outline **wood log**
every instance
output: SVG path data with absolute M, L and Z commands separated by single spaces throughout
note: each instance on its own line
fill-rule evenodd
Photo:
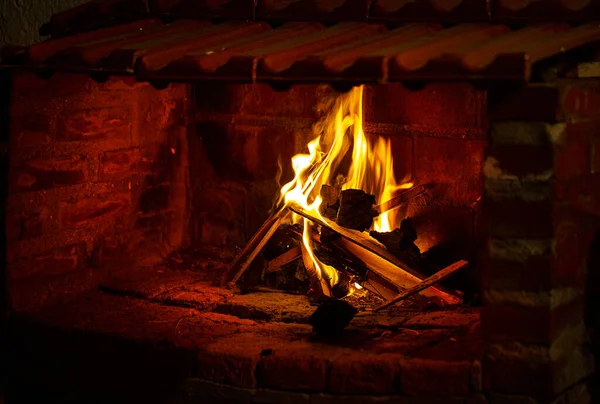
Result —
M 275 258 L 267 262 L 267 267 L 264 273 L 270 273 L 275 272 L 279 270 L 284 266 L 296 260 L 297 259 L 301 258 L 302 254 L 301 248 L 298 246 L 296 246 L 286 252 Z
M 336 223 L 340 226 L 351 229 L 362 231 L 368 229 L 372 226 L 374 217 L 378 216 L 378 212 L 373 207 L 375 200 L 375 196 L 368 194 L 361 190 L 355 189 L 348 189 L 341 192 L 339 208 L 337 214 Z
M 220 285 L 232 288 L 239 279 L 248 268 L 253 260 L 261 251 L 283 221 L 290 213 L 289 209 L 284 207 L 272 215 L 268 218 L 245 246 L 222 276 Z
M 389 301 L 377 307 L 373 312 L 377 312 L 401 301 L 413 295 L 429 288 L 468 265 L 467 261 L 461 260 L 445 268 L 411 288 L 401 293 Z
M 315 293 L 330 297 L 332 296 L 331 288 L 327 279 L 326 279 L 319 273 L 312 260 L 307 249 L 302 242 L 300 245 L 302 252 L 302 257 L 304 265 L 310 280 L 311 286 Z
M 405 204 L 411 200 L 424 193 L 429 189 L 433 188 L 433 184 L 423 184 L 421 185 L 417 185 L 409 189 L 405 190 L 395 197 L 376 206 L 373 208 L 380 214 L 385 212 L 399 207 Z
M 368 266 L 370 270 L 375 272 L 395 285 L 400 290 L 408 289 L 418 284 L 427 277 L 419 271 L 396 257 L 385 249 L 385 247 L 365 233 L 344 228 L 326 219 L 322 220 L 313 216 L 309 213 L 304 211 L 300 206 L 294 204 L 289 206 L 290 210 L 326 228 L 333 230 L 341 235 L 339 242 L 343 244 L 343 247 L 360 259 Z M 423 294 L 426 296 L 440 298 L 445 304 L 458 304 L 463 300 L 455 294 L 438 287 L 432 287 L 424 290 Z

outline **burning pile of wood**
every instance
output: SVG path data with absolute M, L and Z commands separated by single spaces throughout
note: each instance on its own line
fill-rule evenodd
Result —
M 417 294 L 440 304 L 460 304 L 462 300 L 459 292 L 447 290 L 439 286 L 439 282 L 468 265 L 466 261 L 461 260 L 443 269 L 435 268 L 423 258 L 415 243 L 417 236 L 410 219 L 404 219 L 396 230 L 389 232 L 366 231 L 372 227 L 374 218 L 383 213 L 401 207 L 429 190 L 432 185 L 418 185 L 405 190 L 389 201 L 376 205 L 375 197 L 357 189 L 340 190 L 328 185 L 322 185 L 320 193 L 322 200 L 318 214 L 312 213 L 294 203 L 287 204 L 269 218 L 247 244 L 223 276 L 222 285 L 233 287 L 278 229 L 295 241 L 286 252 L 268 262 L 265 272 L 273 272 L 296 260 L 302 260 L 314 293 L 331 300 L 346 296 L 348 289 L 347 285 L 357 284 L 385 300 L 384 304 L 374 307 L 375 312 Z M 314 224 L 309 234 L 312 251 L 308 251 L 302 239 L 305 235 L 302 224 L 283 225 L 291 214 L 299 215 Z M 334 268 L 343 280 L 334 287 L 323 271 L 317 270 L 312 254 L 322 263 Z M 435 273 L 427 278 L 426 273 Z

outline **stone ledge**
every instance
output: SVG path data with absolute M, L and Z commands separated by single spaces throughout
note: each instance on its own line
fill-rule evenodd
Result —
M 346 402 L 352 402 L 351 396 L 412 394 L 415 398 L 405 402 L 416 404 L 426 391 L 428 396 L 445 397 L 464 396 L 481 389 L 471 381 L 480 377 L 470 364 L 483 358 L 482 334 L 479 330 L 477 310 L 464 308 L 441 310 L 437 313 L 408 312 L 399 314 L 400 321 L 391 328 L 388 321 L 361 317 L 334 340 L 319 339 L 308 324 L 247 319 L 215 312 L 216 303 L 235 298 L 223 295 L 223 290 L 189 278 L 160 274 L 163 282 L 148 282 L 126 291 L 136 297 L 95 292 L 66 304 L 42 308 L 37 311 L 19 315 L 28 326 L 26 348 L 35 351 L 33 362 L 52 363 L 59 359 L 64 365 L 63 372 L 52 376 L 62 381 L 84 378 L 93 384 L 112 383 L 115 376 L 107 371 L 96 370 L 95 363 L 100 362 L 105 367 L 123 367 L 127 369 L 117 371 L 123 381 L 138 371 L 166 381 L 176 379 L 175 375 L 199 376 L 212 382 L 247 388 L 295 391 L 299 393 L 336 393 L 348 396 Z M 372 368 L 385 373 L 391 363 L 393 370 L 389 377 L 355 383 L 352 374 L 357 369 L 367 372 Z M 173 300 L 165 300 L 169 305 L 159 302 L 165 296 L 178 296 L 182 293 L 191 301 L 196 294 L 201 302 L 197 305 L 185 303 L 185 307 L 178 307 Z M 423 375 L 441 375 L 452 369 L 450 381 L 429 392 L 432 381 Z M 429 328 L 413 328 L 422 322 L 419 317 L 436 319 Z M 279 307 L 270 307 L 275 318 L 279 318 L 286 305 L 280 302 Z M 132 356 L 128 353 L 139 346 L 145 353 Z M 66 340 L 59 336 L 66 332 L 76 336 Z M 98 358 L 95 353 L 88 358 L 88 351 L 106 352 Z M 105 344 L 114 347 L 107 350 Z

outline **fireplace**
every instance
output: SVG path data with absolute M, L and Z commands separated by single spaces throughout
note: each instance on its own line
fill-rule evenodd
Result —
M 7 124 L 6 274 L 9 309 L 9 397 L 113 401 L 120 399 L 165 402 L 346 402 L 591 403 L 595 345 L 593 301 L 597 288 L 600 216 L 597 199 L 600 92 L 598 85 L 598 24 L 584 21 L 597 5 L 547 7 L 545 21 L 529 24 L 542 6 L 534 2 L 461 2 L 446 9 L 419 1 L 395 8 L 380 2 L 347 2 L 342 6 L 280 6 L 259 2 L 149 4 L 115 0 L 95 2 L 57 15 L 44 27 L 54 38 L 31 47 L 3 49 Z M 370 202 L 340 219 L 345 192 L 360 188 Z M 396 230 L 410 242 L 399 251 L 371 230 Z M 427 287 L 392 305 L 395 296 L 430 281 Z M 449 268 L 456 272 L 444 280 L 434 278 Z M 340 325 L 333 335 L 319 331 Z M 366 211 L 367 225 L 355 222 Z M 367 145 L 358 144 L 359 128 Z M 381 208 L 392 199 L 394 210 Z M 321 207 L 309 207 L 321 196 Z M 304 191 L 291 197 L 294 186 Z

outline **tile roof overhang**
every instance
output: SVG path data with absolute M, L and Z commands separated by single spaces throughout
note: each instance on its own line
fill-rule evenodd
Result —
M 600 42 L 600 22 L 537 22 L 520 25 L 497 23 L 490 19 L 490 4 L 483 0 L 427 0 L 379 0 L 267 1 L 259 2 L 243 0 L 155 0 L 148 3 L 135 0 L 103 0 L 90 3 L 88 9 L 69 10 L 71 18 L 93 14 L 89 7 L 109 4 L 129 17 L 139 15 L 146 18 L 85 32 L 73 32 L 29 47 L 4 49 L 2 60 L 5 66 L 17 66 L 36 70 L 85 72 L 109 75 L 132 75 L 143 81 L 177 81 L 220 80 L 242 82 L 317 82 L 376 83 L 413 80 L 529 80 L 536 64 L 574 50 Z M 447 17 L 465 5 L 471 5 L 471 22 L 445 23 L 426 21 L 424 7 L 434 8 Z M 168 22 L 164 17 L 147 17 L 148 7 L 179 15 L 189 9 L 188 16 L 206 19 L 176 18 Z M 493 4 L 515 4 L 517 12 L 541 2 L 499 0 Z M 412 21 L 401 22 L 408 6 Z M 576 14 L 587 7 L 586 0 L 580 0 Z M 327 13 L 337 16 L 333 24 Z M 101 14 L 107 10 L 97 8 L 96 13 Z M 67 17 L 57 19 L 66 25 Z M 218 20 L 208 17 L 229 16 Z M 463 15 L 458 20 L 469 20 Z

